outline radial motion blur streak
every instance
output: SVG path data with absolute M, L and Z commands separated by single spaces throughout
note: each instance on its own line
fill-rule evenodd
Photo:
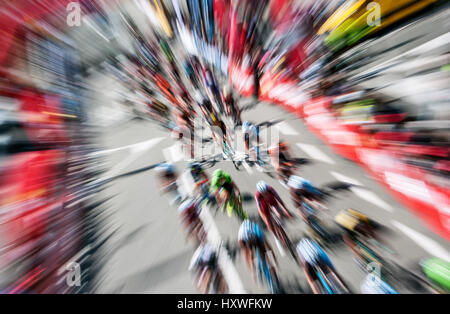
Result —
M 450 4 L 443 0 L 97 0 L 0 1 L 0 293 L 327 293 L 449 293 L 450 285 Z

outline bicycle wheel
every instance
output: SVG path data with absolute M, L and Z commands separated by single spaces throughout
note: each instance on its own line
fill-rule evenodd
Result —
M 256 252 L 257 255 L 259 272 L 265 280 L 268 285 L 270 292 L 273 294 L 277 293 L 279 289 L 278 290 L 278 285 L 274 279 L 273 279 L 271 270 L 265 258 L 264 259 L 261 257 L 259 249 L 257 249 Z
M 313 216 L 309 218 L 309 225 L 313 232 L 317 234 L 317 235 L 320 239 L 321 242 L 329 243 L 331 238 L 331 236 L 322 226 L 317 217 Z
M 273 216 L 274 224 L 274 226 L 276 230 L 276 236 L 282 243 L 284 247 L 288 248 L 290 244 L 290 240 L 286 232 L 281 224 L 280 220 L 275 216 Z
M 334 294 L 333 290 L 330 286 L 327 280 L 325 275 L 321 269 L 316 269 L 316 275 L 317 275 L 322 286 L 322 292 L 328 294 Z
M 224 152 L 227 157 L 231 160 L 235 168 L 235 169 L 239 171 L 240 169 L 239 167 L 242 162 L 236 161 L 235 160 L 235 153 L 231 147 L 225 142 L 224 143 Z
M 238 216 L 242 221 L 246 219 L 247 219 L 247 215 L 243 208 L 242 204 L 241 195 L 239 195 L 235 203 L 236 207 L 236 212 Z
M 328 282 L 332 289 L 335 294 L 346 294 L 350 292 L 349 290 L 343 281 L 341 281 L 341 280 L 334 271 L 331 271 L 326 278 L 327 282 Z

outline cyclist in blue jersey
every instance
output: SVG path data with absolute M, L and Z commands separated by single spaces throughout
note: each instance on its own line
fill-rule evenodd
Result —
M 296 249 L 309 284 L 315 294 L 327 293 L 329 294 L 350 292 L 344 282 L 338 274 L 330 259 L 320 246 L 315 241 L 305 238 L 298 242 Z
M 240 227 L 238 235 L 238 241 L 240 250 L 243 252 L 245 260 L 253 276 L 255 270 L 254 259 L 256 250 L 259 250 L 259 256 L 264 259 L 270 251 L 276 263 L 276 258 L 270 245 L 265 238 L 262 230 L 259 225 L 247 219 L 243 221 Z

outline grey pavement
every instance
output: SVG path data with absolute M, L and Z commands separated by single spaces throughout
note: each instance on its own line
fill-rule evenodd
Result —
M 113 242 L 117 247 L 105 267 L 106 281 L 100 292 L 141 293 L 196 293 L 192 277 L 188 270 L 189 261 L 195 248 L 188 242 L 178 219 L 176 206 L 169 204 L 169 198 L 161 194 L 157 186 L 155 170 L 141 173 L 114 181 L 103 193 L 108 196 L 115 195 L 110 204 L 114 210 L 113 222 L 120 228 Z M 449 243 L 432 232 L 414 215 L 390 196 L 387 191 L 364 172 L 360 167 L 336 154 L 307 129 L 303 122 L 274 105 L 261 103 L 244 113 L 242 117 L 259 123 L 269 120 L 284 119 L 283 123 L 279 129 L 283 139 L 289 142 L 295 156 L 310 159 L 311 163 L 301 167 L 297 172 L 318 186 L 339 180 L 352 180 L 364 187 L 355 191 L 338 192 L 328 204 L 330 216 L 325 216 L 325 222 L 333 229 L 338 229 L 331 218 L 342 209 L 353 208 L 362 211 L 391 230 L 386 235 L 386 240 L 395 253 L 390 257 L 411 270 L 417 270 L 419 261 L 423 258 L 438 254 L 448 258 L 450 248 Z M 105 158 L 110 170 L 105 176 L 123 173 L 158 163 L 172 157 L 163 151 L 176 145 L 169 134 L 161 128 L 145 120 L 139 121 L 132 120 L 117 128 L 105 128 L 99 142 L 105 150 Z M 237 171 L 230 161 L 223 161 L 208 170 L 209 174 L 219 167 L 230 173 L 243 194 L 253 196 L 258 180 L 265 180 L 275 188 L 293 212 L 288 192 L 278 181 L 250 167 L 241 167 L 241 171 Z M 288 254 L 282 256 L 270 234 L 265 232 L 279 259 L 278 271 L 282 282 L 290 287 L 288 291 L 294 293 L 310 292 L 301 270 Z M 365 273 L 357 267 L 348 248 L 342 245 L 327 251 L 334 264 L 355 293 L 359 292 L 359 285 Z M 219 212 L 212 211 L 212 216 L 223 241 L 236 246 L 239 222 Z M 234 265 L 247 293 L 269 293 L 264 284 L 254 283 L 241 257 L 238 253 L 234 260 Z M 289 222 L 287 228 L 291 240 L 296 241 L 308 232 L 300 218 L 296 218 L 293 222 Z M 251 217 L 258 217 L 255 201 L 244 202 L 244 207 Z M 179 172 L 183 171 L 187 163 L 178 157 L 175 163 Z M 400 292 L 410 292 L 406 287 L 399 287 Z

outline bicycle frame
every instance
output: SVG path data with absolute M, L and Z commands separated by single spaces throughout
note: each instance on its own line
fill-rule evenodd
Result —
M 268 284 L 270 290 L 272 294 L 277 293 L 278 288 L 278 284 L 273 280 L 271 268 L 268 264 L 266 258 L 262 258 L 261 255 L 259 248 L 256 248 L 256 255 L 258 263 L 258 269 L 260 276 L 264 278 Z
M 320 283 L 321 281 L 322 286 L 328 293 L 329 294 L 334 294 L 333 290 L 330 288 L 327 282 L 326 277 L 322 270 L 318 269 L 316 269 L 316 275 L 318 276 Z

